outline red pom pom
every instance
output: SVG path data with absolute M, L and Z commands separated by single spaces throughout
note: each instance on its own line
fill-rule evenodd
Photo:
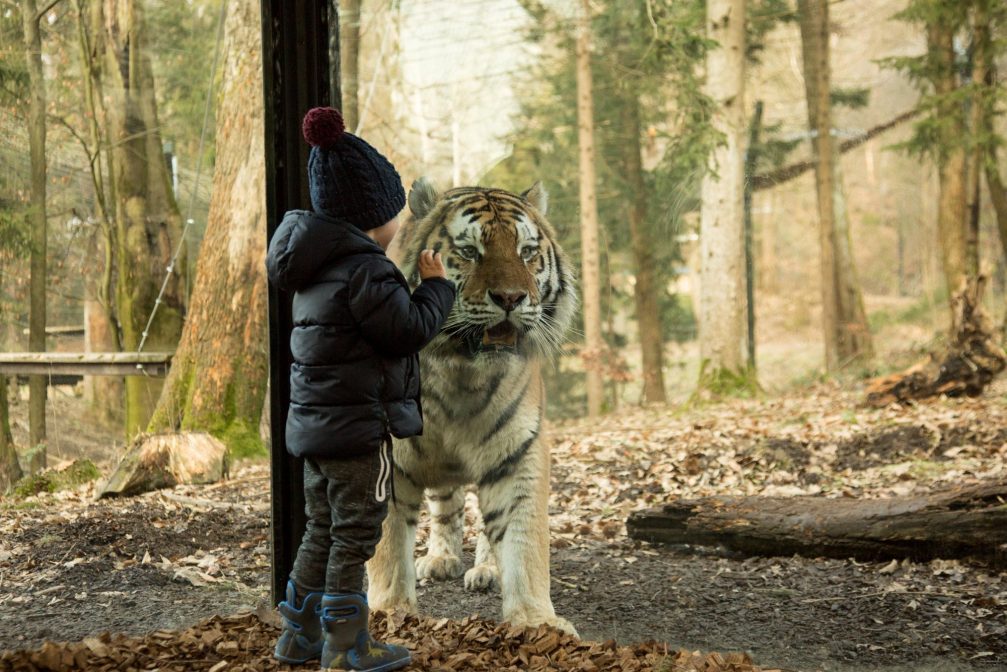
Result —
M 337 141 L 345 131 L 345 124 L 339 111 L 330 107 L 317 107 L 308 111 L 303 120 L 302 130 L 305 140 L 312 146 L 327 148 Z

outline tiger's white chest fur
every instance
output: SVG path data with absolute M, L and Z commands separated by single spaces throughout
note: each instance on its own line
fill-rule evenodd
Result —
M 424 420 L 424 435 L 396 443 L 396 462 L 416 484 L 425 488 L 436 488 L 471 484 L 486 485 L 507 468 L 507 458 L 516 459 L 522 446 L 536 438 L 541 430 L 541 379 L 537 362 L 518 356 L 497 355 L 474 360 L 421 356 L 422 401 Z

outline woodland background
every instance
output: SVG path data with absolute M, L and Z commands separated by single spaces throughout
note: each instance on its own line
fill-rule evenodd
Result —
M 554 601 L 589 640 L 582 645 L 544 632 L 520 634 L 470 615 L 498 609 L 497 595 L 473 596 L 450 584 L 421 585 L 422 608 L 440 621 L 390 616 L 382 623 L 428 666 L 455 670 L 539 669 L 563 660 L 609 670 L 753 670 L 749 657 L 697 656 L 667 648 L 742 649 L 778 666 L 836 670 L 972 670 L 1007 665 L 1007 602 L 1001 548 L 1007 426 L 1003 324 L 1007 318 L 1007 195 L 1002 184 L 1007 7 L 993 0 L 340 0 L 338 63 L 347 125 L 389 155 L 408 184 L 426 174 L 441 188 L 475 183 L 521 191 L 540 179 L 550 193 L 548 214 L 579 273 L 582 308 L 564 350 L 547 372 L 553 483 L 550 505 Z M 108 666 L 222 664 L 265 670 L 274 626 L 268 595 L 268 369 L 260 6 L 253 0 L 0 0 L 0 493 L 0 646 L 44 669 L 67 669 L 71 658 Z M 971 549 L 936 544 L 870 559 L 821 549 L 741 560 L 739 549 L 669 549 L 635 538 L 626 523 L 649 508 L 719 496 L 751 504 L 808 496 L 828 509 L 942 496 L 968 494 L 959 516 L 978 525 Z M 171 360 L 168 375 L 21 375 L 11 368 L 25 357 L 46 363 L 62 356 L 103 363 Z M 479 521 L 471 493 L 465 551 L 470 558 Z M 174 634 L 204 617 L 259 607 L 257 616 L 211 620 Z M 924 526 L 950 539 L 964 526 Z M 83 641 L 27 651 L 52 638 Z M 95 502 L 101 493 L 139 496 Z

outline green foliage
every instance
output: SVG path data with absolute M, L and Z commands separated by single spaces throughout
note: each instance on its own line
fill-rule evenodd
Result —
M 933 313 L 937 310 L 946 310 L 947 300 L 947 290 L 942 285 L 939 290 L 932 294 L 920 296 L 914 303 L 904 308 L 896 310 L 883 309 L 873 312 L 869 317 L 869 323 L 872 332 L 876 332 L 885 327 L 898 324 L 919 324 L 928 325 L 933 323 Z
M 985 54 L 987 63 L 995 63 L 1007 53 L 1007 4 L 999 0 L 911 0 L 904 10 L 896 14 L 895 18 L 918 26 L 928 38 L 928 49 L 921 55 L 886 58 L 879 61 L 883 66 L 900 71 L 912 81 L 920 91 L 919 107 L 922 114 L 915 123 L 913 137 L 893 148 L 940 161 L 951 151 L 962 148 L 969 152 L 977 147 L 990 150 L 1002 144 L 1002 139 L 997 133 L 971 127 L 965 121 L 966 112 L 977 100 L 989 110 L 991 118 L 1002 115 L 1003 110 L 996 105 L 1007 99 L 1003 87 L 994 82 L 979 82 L 972 80 L 971 74 L 978 45 L 972 32 L 972 21 L 978 10 L 984 10 L 989 19 L 991 39 Z M 931 33 L 938 29 L 951 31 L 955 46 L 953 54 L 941 53 L 930 39 Z M 951 74 L 951 90 L 938 93 L 938 83 Z M 991 119 L 990 129 L 998 125 Z
M 690 296 L 675 294 L 667 298 L 663 303 L 661 315 L 663 332 L 668 338 L 679 343 L 691 341 L 697 337 L 698 326 Z
M 23 44 L 22 19 L 20 9 L 7 8 L 0 4 L 0 107 L 16 114 L 23 114 L 25 98 L 28 90 L 28 77 Z
M 598 183 L 598 209 L 601 228 L 604 271 L 611 273 L 625 268 L 629 243 L 628 211 L 641 197 L 626 168 L 627 148 L 638 142 L 658 161 L 645 167 L 642 199 L 647 213 L 644 225 L 651 239 L 669 242 L 654 249 L 658 286 L 666 286 L 679 253 L 673 238 L 681 229 L 683 214 L 697 208 L 699 184 L 713 146 L 722 140 L 709 123 L 714 103 L 703 93 L 700 69 L 707 51 L 715 45 L 704 35 L 705 5 L 699 0 L 669 0 L 606 3 L 593 18 L 594 55 L 592 62 Z M 573 36 L 570 30 L 548 35 L 539 23 L 530 37 L 557 42 L 560 49 L 545 59 L 534 84 L 523 88 L 521 127 L 512 135 L 513 153 L 484 177 L 484 182 L 522 191 L 536 179 L 544 179 L 550 193 L 549 218 L 558 229 L 563 245 L 575 263 L 580 264 L 578 148 L 575 62 Z M 603 292 L 605 304 L 630 298 Z
M 797 20 L 797 12 L 790 0 L 750 0 L 747 5 L 746 12 L 746 58 L 753 63 L 759 63 L 760 56 L 765 48 L 765 36 L 780 23 L 793 22 Z
M 48 470 L 22 479 L 15 487 L 13 493 L 15 497 L 21 499 L 36 495 L 42 492 L 53 492 L 73 488 L 88 482 L 98 479 L 101 475 L 94 463 L 87 459 L 76 460 L 64 469 L 58 471 Z
M 152 60 L 157 87 L 158 113 L 162 125 L 161 134 L 165 141 L 174 143 L 176 152 L 189 167 L 194 167 L 197 161 L 212 157 L 214 146 L 213 138 L 214 122 L 211 111 L 203 157 L 195 157 L 203 121 L 207 93 L 212 84 L 210 77 L 222 0 L 149 0 L 146 4 L 147 48 L 158 56 Z
M 23 208 L 0 197 L 0 262 L 6 257 L 14 257 L 18 258 L 26 256 L 30 250 L 28 211 Z
M 866 107 L 869 103 L 870 92 L 870 88 L 833 88 L 830 92 L 830 101 L 833 107 L 846 107 L 852 109 L 858 109 Z

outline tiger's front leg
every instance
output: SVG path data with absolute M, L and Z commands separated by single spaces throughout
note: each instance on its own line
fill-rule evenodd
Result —
M 427 553 L 416 561 L 417 578 L 431 578 L 437 580 L 445 580 L 457 578 L 465 571 L 461 560 L 464 526 L 465 493 L 463 487 L 448 487 L 432 489 L 427 496 L 430 509 L 431 526 Z
M 517 625 L 533 627 L 545 623 L 575 635 L 577 631 L 570 622 L 556 615 L 550 596 L 550 553 L 548 513 L 549 457 L 546 447 L 538 438 L 536 431 L 497 465 L 491 466 L 479 481 L 479 498 L 487 537 L 497 561 L 503 604 L 503 619 Z
M 418 519 L 422 497 L 422 489 L 405 475 L 396 464 L 393 476 L 393 495 L 382 530 L 382 538 L 373 557 L 367 564 L 368 588 L 368 601 L 370 608 L 378 610 L 389 610 L 400 609 L 411 612 L 417 611 L 416 580 L 413 558 Z

